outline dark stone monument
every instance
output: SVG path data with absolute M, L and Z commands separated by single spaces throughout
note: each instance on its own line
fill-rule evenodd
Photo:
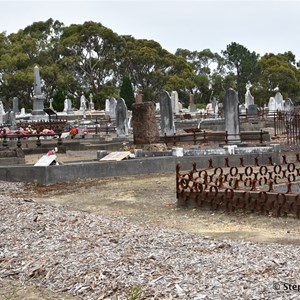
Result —
M 240 133 L 239 112 L 239 103 L 238 96 L 236 91 L 232 89 L 228 89 L 225 96 L 224 101 L 223 110 L 224 108 L 225 130 L 228 134 L 228 142 L 231 144 L 239 143 L 241 142 Z
M 19 110 L 19 106 L 18 105 L 19 101 L 17 97 L 14 97 L 13 100 L 13 112 L 15 113 L 19 113 L 20 111 Z
M 127 136 L 128 134 L 128 116 L 127 107 L 123 98 L 117 100 L 116 109 L 116 131 L 118 136 Z
M 153 102 L 145 102 L 143 103 L 137 103 L 133 104 L 132 111 L 132 120 L 133 132 L 134 144 L 150 144 L 159 142 L 159 133 L 155 115 L 155 108 Z
M 166 134 L 168 136 L 173 135 L 175 132 L 175 128 L 173 114 L 172 106 L 172 102 L 168 92 L 165 91 L 161 93 L 159 97 L 160 109 L 161 129 L 161 134 L 164 135 Z

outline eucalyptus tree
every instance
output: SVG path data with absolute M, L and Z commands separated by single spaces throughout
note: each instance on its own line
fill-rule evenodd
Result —
M 276 55 L 272 53 L 266 54 L 261 58 L 260 63 L 262 67 L 261 88 L 264 92 L 263 96 L 265 97 L 266 102 L 269 97 L 274 95 L 274 89 L 279 87 L 280 91 L 284 96 L 300 101 L 300 70 L 296 66 L 295 56 L 290 51 L 283 54 L 278 54 Z
M 245 86 L 248 81 L 250 81 L 253 83 L 257 83 L 261 74 L 261 66 L 259 63 L 259 55 L 254 52 L 250 52 L 248 49 L 241 45 L 234 42 L 230 43 L 232 44 L 227 45 L 226 50 L 222 51 L 225 60 L 225 64 L 230 71 L 234 72 L 236 79 L 236 88 L 238 92 L 239 98 L 245 94 L 246 90 Z
M 116 85 L 116 79 L 118 76 L 118 63 L 123 45 L 123 40 L 115 33 L 110 29 L 105 27 L 100 23 L 90 21 L 83 24 L 73 24 L 68 27 L 65 27 L 61 39 L 61 45 L 63 48 L 63 57 L 62 62 L 65 68 L 72 73 L 77 84 L 76 88 L 72 90 L 73 95 L 78 97 L 82 93 L 93 93 L 96 107 L 100 100 L 104 102 L 105 98 L 103 99 L 99 99 L 100 90 L 103 86 L 107 85 L 111 87 Z
M 194 75 L 194 86 L 192 90 L 196 97 L 195 97 L 199 102 L 208 103 L 213 92 L 212 87 L 212 76 L 214 73 L 218 73 L 222 71 L 222 57 L 218 53 L 214 53 L 209 49 L 205 49 L 201 51 L 190 51 L 186 49 L 177 49 L 176 55 L 184 58 L 189 64 L 192 67 Z
M 14 33 L 10 34 L 7 38 L 7 50 L 4 56 L 1 57 L 1 61 L 5 66 L 5 73 L 6 85 L 9 91 L 6 96 L 10 98 L 17 96 L 25 107 L 31 107 L 30 99 L 33 97 L 33 72 L 35 64 L 39 66 L 43 83 L 43 93 L 49 98 L 53 96 L 57 89 L 58 77 L 67 78 L 62 74 L 63 70 L 59 68 L 59 61 L 60 55 L 57 50 L 59 42 L 60 34 L 63 24 L 57 21 L 50 19 L 45 22 L 36 22 L 29 26 Z
M 170 91 L 185 88 L 190 83 L 189 78 L 191 74 L 189 67 L 185 61 L 177 57 L 161 47 L 161 45 L 155 41 L 143 39 L 135 39 L 130 36 L 123 36 L 125 43 L 124 51 L 120 67 L 120 73 L 128 74 L 135 88 L 139 88 L 142 92 L 144 101 L 153 101 L 156 99 L 156 95 L 162 90 L 166 90 Z

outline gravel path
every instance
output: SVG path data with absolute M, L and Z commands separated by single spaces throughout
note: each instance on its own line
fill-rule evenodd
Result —
M 55 291 L 64 291 L 77 296 L 81 299 L 131 299 L 131 293 L 141 291 L 140 299 L 300 299 L 299 283 L 300 263 L 300 248 L 292 245 L 258 244 L 251 242 L 207 238 L 199 235 L 135 225 L 125 218 L 114 218 L 99 214 L 68 210 L 64 207 L 40 204 L 24 198 L 13 198 L 9 196 L 13 191 L 20 192 L 23 186 L 17 183 L 14 187 L 9 183 L 0 181 L 0 187 L 3 192 L 0 198 L 0 214 L 1 218 L 0 237 L 0 280 L 10 278 L 18 280 L 22 283 L 39 285 Z

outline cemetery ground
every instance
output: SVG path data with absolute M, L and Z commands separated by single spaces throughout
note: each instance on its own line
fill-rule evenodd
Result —
M 280 296 L 284 299 L 291 299 L 290 294 L 276 294 L 272 286 L 272 278 L 282 278 L 294 282 L 293 273 L 300 274 L 293 269 L 299 259 L 296 249 L 300 242 L 299 220 L 291 217 L 279 218 L 239 212 L 231 213 L 196 209 L 190 210 L 176 207 L 175 182 L 175 169 L 173 174 L 161 174 L 82 180 L 46 186 L 31 184 L 0 182 L 2 192 L 0 206 L 2 222 L 0 243 L 0 278 L 6 278 L 0 281 L 0 299 L 130 299 L 134 290 L 141 291 L 141 299 L 232 299 L 241 297 L 241 290 L 231 283 L 238 280 L 245 287 L 243 300 L 264 293 L 267 299 L 274 299 Z M 234 261 L 230 261 L 227 251 L 240 252 Z M 26 163 L 33 163 L 41 155 L 26 157 Z M 78 157 L 72 155 L 72 160 L 91 159 L 88 154 Z M 93 264 L 99 260 L 103 264 L 101 270 L 93 269 Z M 58 160 L 70 160 L 70 155 L 58 154 Z M 4 244 L 9 244 L 10 252 L 6 257 Z M 202 261 L 199 268 L 193 267 L 204 258 L 211 262 Z M 139 281 L 149 282 L 145 286 L 139 285 Z M 243 271 L 235 274 L 235 268 Z M 248 278 L 248 282 L 243 280 L 243 276 Z M 221 272 L 216 265 L 222 266 Z M 11 230 L 10 235 L 4 235 Z M 266 277 L 270 277 L 266 283 Z

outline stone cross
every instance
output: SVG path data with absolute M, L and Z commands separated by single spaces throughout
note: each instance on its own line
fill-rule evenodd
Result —
M 225 130 L 226 132 L 227 130 L 228 137 L 228 141 L 230 144 L 239 143 L 241 142 L 240 133 L 239 112 L 239 103 L 238 96 L 236 91 L 230 88 L 231 89 L 228 89 L 225 96 L 223 110 L 224 108 Z
M 53 110 L 54 111 L 53 105 L 53 101 L 54 101 L 52 97 L 49 101 L 49 108 Z

